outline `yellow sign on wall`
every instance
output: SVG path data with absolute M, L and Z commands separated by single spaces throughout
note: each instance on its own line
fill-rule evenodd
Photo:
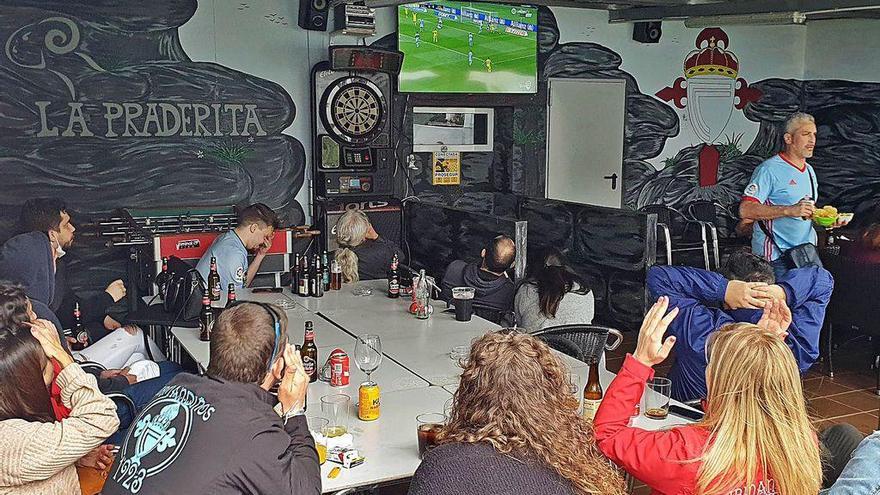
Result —
M 441 151 L 432 154 L 432 185 L 459 185 L 461 181 L 461 165 L 459 152 Z

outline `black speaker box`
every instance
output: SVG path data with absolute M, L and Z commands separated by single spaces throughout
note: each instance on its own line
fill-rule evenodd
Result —
M 649 22 L 635 22 L 633 28 L 633 40 L 643 43 L 658 43 L 662 35 L 661 22 L 657 21 L 651 21 Z
M 332 252 L 337 248 L 335 227 L 338 220 L 348 209 L 361 209 L 366 213 L 375 230 L 381 237 L 401 246 L 401 206 L 395 201 L 389 201 L 376 200 L 372 201 L 351 202 L 327 203 L 324 219 L 325 223 L 323 231 L 327 233 L 325 237 L 325 249 Z
M 308 30 L 323 31 L 327 31 L 329 4 L 329 0 L 300 0 L 299 10 L 298 25 L 304 29 Z

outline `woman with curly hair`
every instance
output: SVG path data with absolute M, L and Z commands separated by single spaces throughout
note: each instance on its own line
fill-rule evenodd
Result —
M 514 333 L 488 333 L 474 342 L 457 391 L 450 420 L 437 435 L 438 446 L 429 451 L 414 476 L 409 491 L 409 495 L 466 495 L 470 494 L 563 495 L 584 494 L 621 495 L 625 493 L 623 480 L 596 447 L 592 427 L 578 415 L 578 399 L 571 394 L 567 380 L 567 370 L 544 343 L 526 334 Z

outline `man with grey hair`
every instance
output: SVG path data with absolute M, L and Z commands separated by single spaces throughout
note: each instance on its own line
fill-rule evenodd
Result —
M 817 235 L 811 223 L 818 191 L 818 183 L 814 170 L 806 160 L 812 157 L 816 141 L 817 129 L 814 118 L 810 114 L 796 113 L 787 120 L 784 135 L 785 146 L 783 151 L 767 159 L 756 168 L 744 192 L 740 207 L 740 215 L 744 223 L 760 222 L 752 232 L 752 252 L 770 261 L 778 279 L 789 269 L 782 255 L 786 251 L 796 246 L 807 243 L 816 243 Z

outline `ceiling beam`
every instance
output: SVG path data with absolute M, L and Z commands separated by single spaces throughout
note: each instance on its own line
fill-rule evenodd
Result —
M 880 5 L 876 1 L 858 0 L 777 0 L 770 2 L 763 0 L 743 0 L 722 2 L 671 6 L 640 7 L 609 11 L 609 23 L 684 19 L 689 17 L 729 15 L 744 15 L 774 12 L 800 12 L 809 15 L 814 12 L 818 14 L 850 12 L 851 16 L 861 10 L 871 11 L 880 9 Z

